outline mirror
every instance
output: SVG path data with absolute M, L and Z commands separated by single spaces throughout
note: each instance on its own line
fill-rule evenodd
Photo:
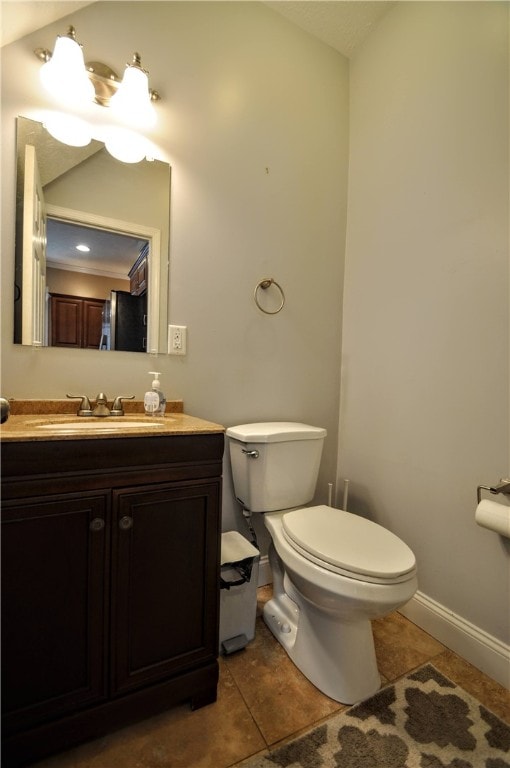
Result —
M 17 168 L 14 342 L 36 346 L 56 346 L 130 351 L 165 352 L 168 309 L 168 267 L 170 188 L 170 165 L 156 160 L 127 165 L 113 158 L 98 140 L 85 147 L 73 147 L 58 142 L 37 122 L 20 116 L 17 121 Z

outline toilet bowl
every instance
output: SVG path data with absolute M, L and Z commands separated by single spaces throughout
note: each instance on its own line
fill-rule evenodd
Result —
M 271 539 L 269 559 L 273 577 L 273 595 L 264 608 L 264 621 L 296 665 L 317 688 L 336 701 L 351 704 L 376 693 L 381 683 L 376 661 L 371 622 L 400 607 L 412 597 L 417 588 L 416 564 L 414 555 L 407 545 L 382 526 L 348 512 L 323 505 L 307 507 L 297 506 L 311 501 L 315 488 L 325 430 L 287 422 L 272 422 L 228 428 L 234 486 L 237 498 L 248 513 L 261 512 Z
M 376 693 L 381 683 L 376 662 L 371 620 L 382 617 L 406 603 L 417 590 L 416 568 L 413 553 L 403 542 L 382 527 L 344 511 L 325 507 L 294 510 L 302 517 L 307 514 L 311 520 L 318 511 L 321 517 L 338 517 L 338 530 L 347 529 L 354 535 L 359 525 L 360 538 L 370 532 L 372 546 L 380 539 L 381 546 L 391 543 L 392 556 L 401 555 L 398 569 L 392 563 L 392 559 L 387 559 L 387 579 L 381 573 L 386 567 L 368 568 L 369 573 L 364 574 L 358 559 L 352 558 L 356 570 L 348 574 L 349 557 L 344 550 L 341 566 L 330 563 L 331 553 L 338 540 L 330 539 L 328 561 L 320 561 L 316 551 L 311 555 L 294 544 L 285 531 L 285 519 L 294 513 L 267 513 L 263 519 L 272 539 L 270 562 L 273 575 L 273 598 L 264 606 L 264 620 L 296 665 L 314 685 L 331 698 L 349 705 Z M 382 567 L 384 559 L 382 549 L 378 564 Z

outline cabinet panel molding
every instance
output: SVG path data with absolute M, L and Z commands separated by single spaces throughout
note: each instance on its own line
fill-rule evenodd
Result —
M 219 487 L 217 483 L 206 484 L 198 482 L 193 484 L 166 484 L 156 490 L 150 487 L 114 492 L 114 528 L 118 528 L 113 540 L 113 591 L 116 608 L 112 629 L 112 648 L 116 660 L 112 667 L 112 683 L 114 692 L 124 691 L 145 684 L 155 678 L 170 675 L 202 663 L 215 654 L 217 639 L 215 620 L 217 612 L 217 589 L 210 590 L 208 585 L 218 583 L 217 531 L 219 524 Z
M 106 699 L 107 694 L 105 633 L 107 600 L 107 569 L 109 501 L 105 495 L 104 496 L 57 497 L 28 499 L 23 503 L 5 503 L 2 514 L 2 661 L 2 698 L 3 730 L 15 731 L 54 716 Z M 93 520 L 102 520 L 106 524 L 99 530 L 90 529 Z

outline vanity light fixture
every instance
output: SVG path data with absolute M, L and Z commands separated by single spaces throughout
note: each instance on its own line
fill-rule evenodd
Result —
M 81 46 L 77 41 L 74 27 L 70 26 L 66 35 L 57 37 L 53 53 L 46 49 L 38 48 L 34 52 L 44 63 L 41 69 L 41 79 L 45 87 L 51 94 L 71 107 L 84 106 L 92 101 L 104 107 L 111 107 L 111 115 L 127 127 L 121 128 L 112 127 L 106 131 L 111 135 L 106 147 L 112 155 L 126 162 L 137 162 L 142 159 L 146 141 L 133 132 L 137 129 L 147 129 L 155 125 L 156 117 L 153 102 L 160 99 L 159 93 L 149 88 L 148 73 L 142 66 L 140 54 L 135 51 L 131 63 L 127 64 L 122 81 L 108 65 L 95 61 L 85 63 Z M 86 130 L 82 130 L 79 139 L 73 136 L 72 131 L 58 125 L 46 126 L 55 138 L 70 144 L 81 145 L 89 143 L 91 136 L 87 139 Z M 128 129 L 136 148 L 131 152 L 116 147 L 120 137 L 126 140 Z M 70 120 L 85 122 L 76 117 Z

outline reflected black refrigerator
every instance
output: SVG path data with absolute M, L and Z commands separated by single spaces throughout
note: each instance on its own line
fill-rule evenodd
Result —
M 147 294 L 140 296 L 134 296 L 128 292 L 112 290 L 111 295 L 111 308 L 110 348 L 116 350 L 145 352 L 147 339 Z

